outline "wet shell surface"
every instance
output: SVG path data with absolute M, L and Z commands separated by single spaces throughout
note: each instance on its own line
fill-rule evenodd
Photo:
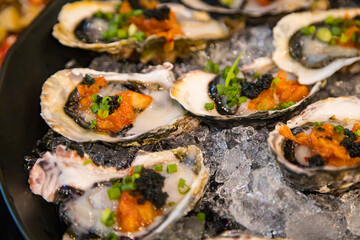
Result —
M 304 39 L 300 40 L 298 36 L 302 27 L 306 27 L 313 24 L 315 25 L 324 21 L 329 16 L 347 18 L 353 19 L 360 14 L 360 9 L 337 9 L 339 10 L 319 11 L 295 13 L 286 16 L 279 21 L 273 30 L 275 50 L 273 54 L 273 60 L 280 68 L 293 73 L 298 76 L 298 81 L 302 84 L 312 84 L 327 78 L 343 67 L 360 60 L 360 55 L 359 51 L 348 47 L 331 46 L 318 40 Z M 331 56 L 332 61 L 328 61 L 320 66 L 311 67 L 307 66 L 293 58 L 290 53 L 291 49 L 296 49 L 302 44 L 304 44 L 304 49 L 302 51 L 314 59 L 321 57 Z
M 253 17 L 260 17 L 264 15 L 276 15 L 281 13 L 292 12 L 299 9 L 306 9 L 311 6 L 312 0 L 301 0 L 297 1 L 289 0 L 281 0 L 275 1 L 267 6 L 263 6 L 255 0 L 234 0 L 227 8 L 219 4 L 219 6 L 214 6 L 213 4 L 203 0 L 182 0 L 183 3 L 192 8 L 205 11 L 221 13 L 232 14 L 242 14 L 247 15 Z
M 206 110 L 204 107 L 206 103 L 214 102 L 212 98 L 209 95 L 209 85 L 218 75 L 200 70 L 194 70 L 180 77 L 174 84 L 171 90 L 171 97 L 176 100 L 188 111 L 197 116 L 214 120 L 236 120 L 241 121 L 249 119 L 265 119 L 274 118 L 284 114 L 295 109 L 295 108 L 309 100 L 321 87 L 321 83 L 319 82 L 312 86 L 307 97 L 288 108 L 282 110 L 266 111 L 253 111 L 246 108 L 249 100 L 242 104 L 241 104 L 235 115 L 224 115 L 219 112 L 216 107 L 212 110 Z M 271 73 L 275 78 L 279 70 L 274 64 L 271 59 L 266 57 L 256 59 L 252 64 L 241 66 L 238 78 L 241 73 L 243 77 L 249 77 L 255 72 L 261 74 Z M 288 74 L 288 78 L 293 79 L 297 79 L 292 76 Z
M 141 42 L 125 39 L 118 41 L 107 43 L 86 43 L 81 41 L 75 36 L 74 32 L 78 24 L 84 19 L 91 16 L 98 11 L 114 13 L 114 9 L 115 5 L 121 3 L 118 1 L 107 1 L 103 2 L 99 1 L 80 1 L 78 2 L 65 4 L 61 10 L 58 17 L 58 24 L 55 25 L 53 29 L 53 36 L 59 40 L 64 45 L 71 47 L 80 48 L 100 52 L 106 52 L 122 56 L 128 56 L 135 48 L 140 54 L 145 46 L 157 40 L 156 36 L 149 36 L 145 41 Z M 196 41 L 209 40 L 226 38 L 230 34 L 229 30 L 224 24 L 213 19 L 205 12 L 193 11 L 179 4 L 171 3 L 166 5 L 175 13 L 178 21 L 185 35 L 179 35 L 175 37 L 175 41 L 182 40 L 189 40 L 194 41 L 193 48 L 193 50 L 199 50 L 196 48 L 205 48 L 205 45 Z
M 199 121 L 190 117 L 184 116 L 185 112 L 180 105 L 169 98 L 169 88 L 173 85 L 174 77 L 171 71 L 172 65 L 168 63 L 149 68 L 142 73 L 129 73 L 131 74 L 108 72 L 101 72 L 90 69 L 77 68 L 69 70 L 61 70 L 50 77 L 43 85 L 41 97 L 41 115 L 46 122 L 53 130 L 74 141 L 83 142 L 102 141 L 112 143 L 135 144 L 144 144 L 157 141 L 162 137 L 168 136 L 172 134 L 178 134 L 184 131 L 192 129 L 198 125 Z M 100 132 L 85 126 L 81 126 L 82 119 L 73 118 L 65 112 L 64 106 L 68 103 L 69 97 L 86 74 L 92 77 L 104 77 L 107 81 L 115 86 L 120 86 L 119 90 L 110 89 L 109 92 L 121 92 L 123 87 L 129 85 L 139 86 L 145 94 L 152 96 L 153 100 L 150 106 L 145 109 L 136 119 L 131 126 L 121 131 L 121 134 L 111 135 L 105 132 Z M 86 121 L 84 125 L 89 125 Z
M 40 195 L 49 202 L 56 200 L 56 193 L 59 188 L 65 186 L 71 189 L 73 195 L 71 199 L 64 202 L 61 206 L 61 211 L 66 221 L 70 225 L 71 233 L 80 236 L 84 234 L 94 233 L 100 236 L 107 236 L 110 232 L 114 232 L 119 236 L 126 236 L 130 238 L 139 237 L 143 239 L 147 239 L 156 234 L 161 232 L 168 226 L 191 210 L 203 194 L 204 188 L 208 180 L 208 172 L 203 163 L 203 159 L 201 151 L 195 146 L 191 146 L 153 153 L 141 151 L 136 156 L 129 169 L 116 170 L 114 167 L 108 167 L 98 166 L 91 162 L 87 164 L 84 163 L 90 158 L 86 153 L 82 158 L 76 151 L 67 149 L 65 146 L 59 145 L 54 153 L 48 152 L 41 158 L 37 160 L 30 173 L 29 182 L 32 192 Z M 110 208 L 112 211 L 117 209 L 118 200 L 110 200 L 106 191 L 112 187 L 110 180 L 116 178 L 120 179 L 129 175 L 132 167 L 142 165 L 146 169 L 153 169 L 155 165 L 160 165 L 164 166 L 160 174 L 165 177 L 165 184 L 162 190 L 169 195 L 162 210 L 163 214 L 156 217 L 153 223 L 146 227 L 135 233 L 123 233 L 116 227 L 106 227 L 100 220 L 101 214 L 105 208 Z M 184 179 L 191 190 L 184 194 L 180 194 L 177 185 L 180 178 Z M 177 164 L 177 172 L 173 173 L 167 173 L 166 166 L 170 164 Z M 169 202 L 174 202 L 174 206 L 169 206 Z
M 287 147 L 286 143 L 288 140 L 279 133 L 279 129 L 285 124 L 279 122 L 274 130 L 269 135 L 268 142 L 274 153 L 275 153 L 285 179 L 298 189 L 305 191 L 316 191 L 322 193 L 334 193 L 343 191 L 356 184 L 360 181 L 360 166 L 348 167 L 320 166 L 322 167 L 308 167 L 301 163 L 297 159 L 289 158 L 288 156 L 299 154 L 293 148 Z M 360 99 L 355 97 L 341 97 L 337 98 L 329 98 L 310 105 L 299 115 L 288 121 L 286 125 L 291 129 L 301 128 L 315 122 L 322 123 L 331 123 L 335 125 L 341 125 L 348 128 L 354 124 L 360 122 Z

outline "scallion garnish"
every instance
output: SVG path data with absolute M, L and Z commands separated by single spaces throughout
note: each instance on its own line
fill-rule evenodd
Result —
M 263 103 L 259 103 L 257 107 L 257 111 L 267 111 L 267 109 L 265 105 Z
M 99 108 L 99 104 L 95 103 L 93 104 L 89 107 L 90 109 L 93 113 L 97 113 Z
M 360 129 L 356 129 L 358 130 L 355 130 L 355 135 L 358 137 L 360 137 Z
M 89 129 L 94 129 L 96 126 L 96 119 L 92 120 L 91 119 Z
M 175 205 L 175 202 L 170 202 L 168 205 L 171 207 Z
M 104 239 L 107 240 L 118 240 L 117 236 L 115 235 L 117 234 L 111 233 Z
M 121 97 L 120 95 L 117 101 L 120 103 L 122 103 L 123 99 L 122 95 Z
M 109 110 L 106 110 L 98 109 L 98 116 L 101 118 L 106 118 L 109 114 Z
M 280 81 L 280 78 L 278 77 L 274 79 L 273 78 L 273 83 L 276 84 Z
M 134 173 L 133 175 L 135 179 L 140 178 L 140 173 Z
M 344 127 L 340 125 L 336 125 L 338 126 L 334 126 L 334 131 L 339 134 L 342 134 L 344 131 Z
M 260 74 L 255 72 L 254 74 L 253 72 L 253 77 L 255 78 L 259 78 L 260 76 Z
M 185 194 L 189 192 L 191 188 L 187 185 L 186 184 L 186 180 L 182 178 L 180 178 L 179 181 L 178 186 L 178 190 L 180 194 Z
M 154 167 L 154 171 L 162 172 L 161 171 L 163 170 L 163 166 L 161 165 L 155 165 Z
M 100 219 L 103 224 L 107 227 L 108 227 L 112 226 L 115 222 L 114 216 L 115 218 L 115 213 L 113 212 L 108 208 L 106 208 L 102 213 L 101 217 Z
M 97 96 L 99 95 L 95 94 L 92 94 L 91 98 L 91 102 L 96 103 L 97 101 Z
M 177 164 L 169 164 L 171 165 L 167 165 L 167 173 L 173 173 L 177 172 Z
M 123 191 L 136 190 L 137 188 L 135 181 L 135 176 L 128 176 L 124 178 L 123 179 L 121 187 L 122 192 Z
M 86 165 L 93 162 L 91 158 L 87 159 L 87 160 L 83 162 L 83 165 Z
M 208 110 L 209 111 L 214 109 L 215 105 L 214 103 L 205 103 L 205 106 L 204 106 L 206 110 Z
M 313 125 L 313 127 L 318 127 L 323 126 L 323 124 L 318 122 L 314 122 Z
M 243 103 L 247 101 L 247 98 L 244 96 L 242 96 L 238 98 L 238 102 L 239 104 Z
M 219 64 L 214 63 L 210 60 L 209 59 L 205 67 L 205 71 L 216 74 L 218 74 L 220 70 L 219 68 Z
M 201 212 L 200 211 L 197 215 L 197 221 L 201 222 L 205 221 L 206 216 L 205 213 Z
M 236 76 L 232 76 L 234 72 L 235 68 L 237 65 L 239 61 L 244 53 L 244 51 L 242 51 L 242 52 L 237 58 L 231 67 L 226 77 L 225 82 L 225 87 L 229 86 L 229 85 L 231 78 L 235 77 Z
M 101 110 L 109 110 L 109 105 L 101 103 L 100 102 L 99 107 Z
M 134 171 L 132 172 L 136 173 L 140 173 L 142 169 L 144 166 L 145 165 L 138 165 L 134 167 Z
M 115 200 L 120 198 L 121 194 L 121 192 L 120 188 L 116 187 L 113 187 L 107 190 L 109 199 L 111 200 Z

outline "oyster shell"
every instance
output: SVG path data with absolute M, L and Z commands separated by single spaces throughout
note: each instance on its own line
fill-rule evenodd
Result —
M 220 13 L 233 14 L 238 13 L 246 15 L 253 17 L 260 17 L 267 14 L 274 15 L 287 12 L 292 12 L 299 9 L 306 9 L 310 7 L 313 1 L 311 0 L 301 0 L 297 1 L 289 0 L 278 0 L 273 2 L 266 6 L 263 6 L 255 0 L 235 0 L 230 3 L 227 8 L 219 2 L 215 7 L 213 2 L 202 0 L 182 0 L 183 3 L 192 8 L 200 10 Z
M 141 151 L 136 156 L 129 169 L 117 170 L 111 167 L 107 167 L 97 166 L 92 163 L 84 164 L 90 157 L 86 154 L 81 158 L 76 151 L 70 150 L 66 150 L 64 146 L 58 146 L 55 153 L 51 153 L 47 152 L 40 160 L 39 158 L 30 173 L 29 181 L 31 190 L 36 194 L 42 195 L 46 200 L 51 201 L 55 200 L 54 196 L 57 189 L 64 185 L 81 191 L 74 195 L 72 198 L 61 205 L 61 211 L 67 222 L 71 224 L 71 229 L 70 233 L 78 235 L 85 234 L 91 232 L 103 237 L 111 232 L 115 232 L 117 236 L 126 236 L 131 238 L 140 237 L 146 239 L 162 231 L 169 225 L 192 209 L 202 195 L 208 179 L 208 172 L 203 163 L 203 159 L 201 151 L 195 146 L 191 146 L 165 151 L 152 153 Z M 107 190 L 112 187 L 110 183 L 105 182 L 115 178 L 123 178 L 129 175 L 132 167 L 142 165 L 146 169 L 153 169 L 155 165 L 160 165 L 164 166 L 160 174 L 165 177 L 163 191 L 168 194 L 165 205 L 162 208 L 162 214 L 156 217 L 154 221 L 148 226 L 135 233 L 122 233 L 118 227 L 107 227 L 100 221 L 103 210 L 108 208 L 115 212 L 119 203 L 117 200 L 110 200 L 108 196 Z M 191 189 L 187 192 L 180 195 L 177 185 L 180 178 L 185 179 L 186 183 Z M 167 173 L 166 168 L 168 164 L 177 164 L 177 172 L 171 173 Z M 174 203 L 174 206 L 169 206 L 170 201 Z
M 340 17 L 353 19 L 360 14 L 360 9 L 339 9 L 335 10 L 294 13 L 286 16 L 279 21 L 273 30 L 275 50 L 273 54 L 273 60 L 280 68 L 297 75 L 301 84 L 312 84 L 328 77 L 343 67 L 360 60 L 360 50 L 350 47 L 342 47 L 338 45 L 333 46 L 327 43 L 323 42 L 312 36 L 303 36 L 300 28 L 312 25 L 317 26 L 321 26 L 328 16 L 332 16 L 336 18 Z
M 190 117 L 184 116 L 185 112 L 176 102 L 170 99 L 168 90 L 172 85 L 174 77 L 171 71 L 172 65 L 168 63 L 154 67 L 151 67 L 142 73 L 135 73 L 127 74 L 108 72 L 101 72 L 89 69 L 80 69 L 63 70 L 56 73 L 45 82 L 42 89 L 41 100 L 41 115 L 49 126 L 57 132 L 74 141 L 81 142 L 101 141 L 113 143 L 117 142 L 124 144 L 144 144 L 156 141 L 161 137 L 168 136 L 172 134 L 178 134 L 183 131 L 191 129 L 197 126 L 199 121 Z M 109 81 L 109 87 L 101 89 L 102 93 L 98 93 L 105 95 L 124 92 L 124 90 L 133 89 L 147 95 L 151 96 L 153 100 L 149 106 L 137 116 L 135 121 L 130 125 L 114 135 L 106 132 L 101 132 L 94 129 L 89 129 L 90 116 L 78 113 L 70 107 L 65 109 L 65 105 L 69 105 L 70 97 L 85 75 L 93 77 L 103 77 Z M 74 106 L 79 106 L 76 100 Z
M 117 57 L 128 57 L 132 54 L 134 50 L 141 55 L 141 60 L 145 62 L 161 56 L 162 47 L 165 42 L 164 38 L 158 38 L 154 35 L 147 37 L 146 40 L 141 42 L 133 40 L 125 39 L 108 43 L 104 42 L 86 43 L 78 39 L 74 33 L 75 30 L 81 21 L 91 16 L 98 11 L 114 13 L 114 5 L 121 3 L 118 1 L 79 1 L 81 2 L 70 3 L 66 4 L 59 13 L 58 19 L 59 23 L 54 26 L 53 31 L 53 36 L 59 40 L 62 44 L 66 46 L 85 49 L 100 52 L 106 52 L 117 55 Z M 173 53 L 163 53 L 167 56 L 162 56 L 164 61 L 173 59 L 172 55 L 176 52 L 180 57 L 186 55 L 187 52 L 199 50 L 206 47 L 204 40 L 213 40 L 225 38 L 230 35 L 230 30 L 226 27 L 224 23 L 214 20 L 207 13 L 191 10 L 179 4 L 171 3 L 165 4 L 175 12 L 176 16 L 184 35 L 177 35 L 175 38 L 175 45 Z M 104 23 L 100 23 L 95 26 L 100 28 Z
M 237 230 L 230 230 L 224 232 L 218 236 L 213 238 L 209 238 L 205 240 L 263 240 L 270 239 L 268 238 L 253 236 L 247 234 L 243 234 L 241 231 Z M 291 239 L 275 238 L 278 240 L 289 240 Z M 271 239 L 273 239 L 272 237 Z
M 282 171 L 285 179 L 298 189 L 305 191 L 315 191 L 323 193 L 334 193 L 345 190 L 352 186 L 357 184 L 360 180 L 360 166 L 345 167 L 338 167 L 326 165 L 325 166 L 309 167 L 303 158 L 312 153 L 301 146 L 294 146 L 291 140 L 288 140 L 279 133 L 279 129 L 285 124 L 278 123 L 274 131 L 269 134 L 268 142 L 270 146 L 275 154 Z M 360 122 L 360 99 L 355 97 L 341 97 L 337 98 L 329 98 L 310 105 L 299 115 L 290 120 L 286 124 L 292 131 L 306 131 L 308 125 L 315 122 L 320 123 L 330 123 L 335 126 L 340 124 L 347 128 L 351 128 L 352 124 Z
M 176 100 L 188 111 L 197 116 L 215 120 L 240 120 L 238 121 L 249 119 L 262 119 L 273 118 L 293 110 L 300 105 L 307 101 L 322 87 L 320 82 L 312 86 L 307 97 L 293 105 L 285 109 L 269 111 L 253 111 L 248 109 L 247 106 L 249 102 L 249 98 L 245 103 L 240 104 L 235 113 L 229 114 L 223 113 L 222 106 L 217 107 L 210 111 L 205 109 L 204 106 L 207 103 L 215 102 L 210 96 L 209 90 L 210 86 L 218 77 L 218 75 L 199 70 L 194 70 L 180 77 L 174 84 L 171 90 L 171 97 Z M 257 59 L 251 64 L 240 67 L 240 74 L 236 77 L 245 77 L 251 79 L 254 72 L 261 74 L 259 75 L 270 74 L 275 78 L 279 70 L 274 64 L 270 58 L 265 57 Z M 292 74 L 287 74 L 288 79 L 297 79 L 290 75 Z

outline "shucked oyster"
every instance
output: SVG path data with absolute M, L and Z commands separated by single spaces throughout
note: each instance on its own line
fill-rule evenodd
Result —
M 324 193 L 344 190 L 360 182 L 360 99 L 353 97 L 341 97 L 339 98 L 331 98 L 317 102 L 309 106 L 299 115 L 288 121 L 286 125 L 282 123 L 278 123 L 275 130 L 270 133 L 268 141 L 272 149 L 277 156 L 277 160 L 283 172 L 284 177 L 293 185 L 302 190 L 318 191 Z
M 338 70 L 359 60 L 360 60 L 360 27 L 358 19 L 360 19 L 360 9 L 340 9 L 336 10 L 295 13 L 286 16 L 279 21 L 273 31 L 275 50 L 273 54 L 273 60 L 280 68 L 298 75 L 300 84 L 310 84 L 326 78 L 330 76 Z
M 114 168 L 97 166 L 89 160 L 89 156 L 85 153 L 82 158 L 76 151 L 68 150 L 63 146 L 58 146 L 55 153 L 48 152 L 36 162 L 30 173 L 29 182 L 31 190 L 36 194 L 40 194 L 48 201 L 63 201 L 60 211 L 67 222 L 70 226 L 69 233 L 72 237 L 80 237 L 91 233 L 93 237 L 97 236 L 104 237 L 110 234 L 112 235 L 132 238 L 139 237 L 146 239 L 162 231 L 170 224 L 190 211 L 202 195 L 208 179 L 208 172 L 204 165 L 201 150 L 194 146 L 153 153 L 145 152 L 139 152 L 129 169 L 118 170 Z M 57 199 L 61 194 L 61 190 L 56 196 L 56 190 L 63 186 L 69 199 Z
M 49 78 L 43 85 L 41 97 L 41 115 L 51 128 L 66 137 L 77 142 L 96 141 L 142 144 L 157 140 L 161 137 L 179 133 L 198 125 L 198 120 L 184 116 L 185 112 L 178 104 L 169 98 L 169 90 L 174 80 L 171 63 L 165 64 L 150 68 L 141 73 L 122 74 L 109 72 L 101 72 L 89 69 L 75 69 L 59 71 Z
M 234 77 L 229 81 L 227 87 L 226 78 L 230 67 L 224 69 L 221 75 L 198 70 L 190 72 L 180 77 L 174 84 L 171 90 L 171 97 L 176 100 L 187 110 L 197 116 L 218 120 L 231 120 L 260 119 L 276 117 L 294 109 L 315 94 L 320 88 L 320 82 L 312 86 L 299 85 L 296 81 L 295 77 L 282 71 L 275 66 L 269 57 L 256 59 L 252 64 L 244 66 L 240 69 L 234 67 Z
M 207 13 L 190 10 L 179 4 L 171 3 L 164 5 L 159 5 L 154 1 L 126 1 L 118 2 L 82 1 L 68 4 L 63 7 L 58 18 L 59 23 L 54 26 L 53 31 L 53 35 L 63 44 L 67 46 L 81 48 L 101 52 L 107 52 L 115 54 L 119 57 L 129 57 L 134 51 L 141 55 L 141 60 L 146 61 L 154 59 L 171 61 L 177 56 L 185 56 L 188 52 L 205 48 L 205 44 L 204 40 L 213 40 L 225 38 L 230 34 L 230 30 L 222 23 L 211 18 Z
M 191 7 L 195 9 L 206 11 L 222 13 L 239 13 L 254 17 L 258 17 L 269 14 L 274 15 L 282 13 L 291 12 L 300 9 L 305 9 L 309 8 L 314 0 L 300 0 L 296 1 L 292 0 L 214 0 L 182 0 L 182 2 Z

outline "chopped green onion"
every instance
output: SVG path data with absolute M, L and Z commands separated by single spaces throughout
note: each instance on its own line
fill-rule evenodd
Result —
M 247 101 L 247 98 L 244 96 L 242 96 L 238 98 L 238 102 L 239 104 L 243 103 Z
M 253 77 L 258 78 L 260 77 L 260 74 L 255 72 L 253 75 Z
M 138 173 L 134 173 L 133 175 L 135 179 L 140 178 L 140 174 Z
M 224 84 L 217 84 L 216 87 L 217 87 L 217 91 L 219 95 L 224 95 L 225 93 L 225 88 Z
M 97 96 L 99 95 L 95 94 L 92 94 L 91 98 L 91 102 L 96 103 L 97 101 Z
M 336 125 L 338 126 L 334 126 L 334 131 L 339 134 L 342 134 L 344 131 L 344 127 L 340 125 Z
M 98 116 L 101 118 L 105 118 L 109 115 L 109 111 L 108 110 L 104 110 L 100 109 L 98 111 Z
M 229 86 L 230 80 L 232 77 L 230 76 L 232 76 L 234 71 L 241 57 L 243 56 L 244 52 L 243 50 L 240 55 L 237 58 L 231 67 L 228 74 L 227 75 L 225 81 L 225 86 Z M 233 76 L 234 78 L 236 75 Z
M 111 97 L 107 96 L 106 96 L 101 100 L 103 101 L 100 103 L 104 104 L 108 104 L 108 102 L 109 102 L 113 99 Z
M 280 78 L 278 77 L 274 79 L 273 80 L 274 84 L 277 84 L 280 80 Z
M 106 104 L 100 103 L 99 106 L 100 109 L 103 110 L 109 110 L 109 106 Z
M 121 186 L 121 191 L 127 191 L 136 190 L 137 188 L 135 183 L 132 184 L 124 185 Z
M 137 30 L 137 26 L 133 23 L 131 24 L 130 25 L 128 29 L 128 34 L 130 37 L 134 36 Z
M 103 15 L 101 11 L 96 11 L 98 12 L 95 12 L 93 16 L 96 18 L 102 18 Z
M 132 176 L 128 176 L 124 178 L 123 179 L 123 184 L 126 185 L 134 183 L 134 179 L 136 179 Z
M 120 95 L 117 101 L 120 103 L 122 103 L 123 99 L 122 95 L 121 97 Z
M 101 217 L 100 219 L 103 224 L 107 227 L 108 227 L 112 226 L 115 222 L 114 216 L 115 216 L 114 212 L 110 212 L 112 211 L 108 208 L 107 208 L 102 212 Z
M 351 42 L 356 42 L 357 36 L 358 35 L 354 32 L 351 37 Z
M 111 21 L 112 17 L 113 19 L 113 14 L 111 13 L 103 13 L 102 17 L 103 15 L 103 19 L 104 18 L 110 21 Z
M 89 129 L 94 129 L 96 126 L 96 119 L 92 120 L 91 119 Z
M 104 239 L 107 240 L 118 240 L 117 236 L 115 235 L 117 234 L 111 233 Z
M 337 37 L 333 37 L 330 42 L 329 44 L 333 46 L 337 44 L 337 40 L 338 38 Z
M 313 127 L 318 127 L 323 126 L 323 124 L 318 122 L 314 122 L 313 125 Z
M 147 37 L 147 35 L 142 31 L 137 31 L 134 36 L 136 40 L 137 41 L 141 42 L 145 40 Z
M 161 165 L 155 165 L 154 167 L 154 171 L 162 172 L 161 171 L 163 170 L 163 166 Z
M 355 20 L 355 25 L 359 27 L 360 25 L 360 20 Z
M 120 9 L 122 4 L 117 4 L 114 6 L 115 12 L 119 12 Z
M 331 29 L 332 35 L 336 36 L 340 36 L 342 32 L 340 28 L 336 26 L 333 26 Z
M 167 173 L 173 173 L 177 172 L 177 164 L 169 164 L 171 165 L 167 165 Z
M 214 103 L 205 103 L 205 106 L 204 106 L 206 110 L 208 110 L 209 111 L 214 109 L 215 105 Z
M 356 129 L 358 130 L 355 130 L 355 135 L 358 137 L 360 137 L 360 129 Z
M 109 199 L 111 200 L 115 200 L 120 198 L 121 194 L 121 192 L 120 188 L 116 187 L 112 187 L 114 188 L 111 188 L 107 190 Z
M 91 158 L 87 159 L 87 160 L 83 162 L 83 165 L 86 165 L 93 162 Z
M 349 39 L 348 38 L 343 32 L 340 37 L 340 42 L 343 43 L 347 43 Z
M 144 166 L 145 165 L 138 165 L 134 167 L 134 173 L 140 173 L 141 171 Z
M 257 111 L 266 111 L 267 109 L 265 105 L 261 103 L 259 103 L 257 107 Z
M 220 70 L 219 64 L 215 63 L 214 63 L 210 60 L 209 59 L 205 67 L 205 71 L 216 74 L 218 74 Z
M 117 32 L 117 38 L 120 39 L 126 39 L 127 37 L 127 31 L 123 29 L 118 29 Z
M 335 19 L 334 18 L 333 16 L 328 16 L 325 20 L 325 24 L 328 25 L 332 25 L 333 24 Z
M 93 113 L 97 113 L 99 108 L 99 104 L 95 103 L 93 104 L 89 107 L 90 109 Z
M 201 222 L 205 221 L 206 216 L 205 213 L 201 212 L 200 211 L 197 215 L 197 221 Z
M 178 186 L 178 190 L 180 194 L 185 194 L 189 192 L 191 188 L 187 185 L 186 186 L 186 182 L 185 179 L 181 178 L 179 180 Z
M 171 207 L 175 205 L 175 202 L 170 202 L 168 205 Z
M 316 37 L 320 40 L 324 42 L 328 42 L 327 43 L 331 41 L 332 37 L 332 35 L 331 31 L 327 28 L 325 27 L 321 27 L 323 28 L 319 28 L 316 33 Z
M 302 34 L 303 35 L 307 36 L 310 35 L 314 34 L 316 30 L 316 27 L 313 25 L 306 27 L 302 27 L 300 31 Z
M 143 10 L 139 9 L 137 9 L 133 11 L 133 15 L 136 16 L 141 16 L 143 14 Z

